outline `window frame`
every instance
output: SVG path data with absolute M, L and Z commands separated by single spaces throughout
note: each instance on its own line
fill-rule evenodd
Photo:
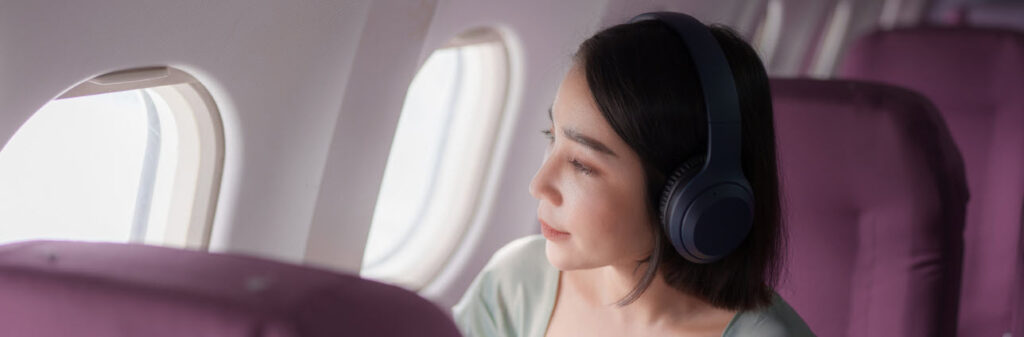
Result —
M 179 134 L 187 130 L 182 126 L 187 124 L 196 137 L 190 139 L 197 140 L 198 153 L 192 157 L 179 154 L 178 167 L 175 174 L 175 181 L 183 179 L 184 166 L 194 166 L 196 175 L 190 179 L 195 179 L 196 185 L 174 183 L 172 194 L 172 215 L 188 210 L 189 215 L 186 227 L 168 226 L 164 238 L 164 245 L 200 250 L 208 250 L 220 190 L 225 154 L 223 124 L 212 96 L 195 78 L 188 76 L 187 81 L 171 85 L 165 85 L 147 89 L 158 94 L 166 101 L 178 122 Z M 190 138 L 178 136 L 179 142 Z
M 360 271 L 361 276 L 398 285 L 417 291 L 429 285 L 439 275 L 460 245 L 482 211 L 486 183 L 492 179 L 495 151 L 499 141 L 498 136 L 505 120 L 511 85 L 511 60 L 508 43 L 497 30 L 487 27 L 478 27 L 459 34 L 444 45 L 432 51 L 430 55 L 439 50 L 478 45 L 486 47 L 478 52 L 490 54 L 479 58 L 479 68 L 486 74 L 480 83 L 462 83 L 463 87 L 482 87 L 480 97 L 466 97 L 465 91 L 454 93 L 457 109 L 451 113 L 455 116 L 465 112 L 459 110 L 487 111 L 487 124 L 481 128 L 487 136 L 481 138 L 480 145 L 473 150 L 480 156 L 466 156 L 456 161 L 476 166 L 477 175 L 462 182 L 462 186 L 471 189 L 472 196 L 460 198 L 466 201 L 454 206 L 432 201 L 439 192 L 437 188 L 429 192 L 428 202 L 422 206 L 425 214 L 436 214 L 438 209 L 459 209 L 442 213 L 455 215 L 450 217 L 456 225 L 444 228 L 443 234 L 432 240 L 417 238 L 422 234 L 431 232 L 423 227 L 432 220 L 419 220 L 412 225 L 413 230 L 400 235 L 409 239 L 413 248 L 397 244 L 395 251 L 386 252 L 388 257 L 374 265 L 363 265 Z M 450 146 L 445 145 L 440 152 L 443 161 L 454 155 Z M 445 175 L 441 167 L 433 179 L 438 179 L 437 175 Z M 433 249 L 424 249 L 424 243 L 428 241 Z M 463 55 L 463 59 L 473 63 L 472 58 Z M 372 233 L 367 239 L 367 248 L 371 243 Z M 417 76 L 423 68 L 422 64 L 417 70 Z
M 157 115 L 152 96 L 158 96 L 168 107 L 177 127 L 179 152 L 170 187 L 170 203 L 166 227 L 162 235 L 153 235 L 147 227 L 153 219 L 150 209 L 155 190 L 158 158 L 152 158 L 152 151 L 159 151 L 159 139 L 153 149 L 152 137 L 148 137 L 142 175 L 137 192 L 135 212 L 133 218 L 129 243 L 143 243 L 207 251 L 220 188 L 225 152 L 223 125 L 213 97 L 197 79 L 184 71 L 169 66 L 153 66 L 116 71 L 103 74 L 78 84 L 59 95 L 55 100 L 125 91 L 140 90 L 149 114 Z M 181 183 L 182 179 L 196 184 Z M 149 127 L 155 127 L 150 117 Z M 187 146 L 180 146 L 185 142 L 192 142 Z

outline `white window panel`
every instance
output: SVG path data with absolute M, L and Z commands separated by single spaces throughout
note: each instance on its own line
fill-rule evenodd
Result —
M 476 30 L 455 39 L 452 44 L 432 53 L 410 85 L 396 131 L 375 210 L 363 262 L 361 275 L 419 290 L 436 275 L 458 244 L 477 210 L 480 191 L 490 164 L 492 151 L 504 107 L 509 72 L 506 50 L 497 34 Z
M 220 126 L 212 100 L 190 76 L 172 68 L 156 67 L 111 73 L 88 81 L 43 106 L 22 126 L 0 151 L 0 243 L 38 239 L 149 243 L 178 247 L 204 248 L 209 227 L 219 178 L 222 149 Z

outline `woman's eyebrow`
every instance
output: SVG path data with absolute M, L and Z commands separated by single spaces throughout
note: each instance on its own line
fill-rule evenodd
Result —
M 569 128 L 563 128 L 563 134 L 568 138 L 574 141 L 592 149 L 596 151 L 616 157 L 618 156 L 605 145 L 594 139 L 584 135 L 576 130 Z

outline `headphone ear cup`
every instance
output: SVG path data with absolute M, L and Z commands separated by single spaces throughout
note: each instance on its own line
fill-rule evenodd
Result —
M 679 193 L 686 184 L 699 172 L 704 163 L 704 156 L 696 156 L 684 161 L 668 178 L 663 189 L 660 201 L 659 212 L 661 222 L 666 231 L 668 231 L 667 222 L 670 218 L 669 214 L 668 203 L 674 193 Z

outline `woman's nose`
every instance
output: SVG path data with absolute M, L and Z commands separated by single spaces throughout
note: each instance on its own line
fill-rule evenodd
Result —
M 532 196 L 538 200 L 547 201 L 554 206 L 561 205 L 561 196 L 554 184 L 554 169 L 549 156 L 546 156 L 540 167 L 531 180 L 529 187 L 529 191 Z

